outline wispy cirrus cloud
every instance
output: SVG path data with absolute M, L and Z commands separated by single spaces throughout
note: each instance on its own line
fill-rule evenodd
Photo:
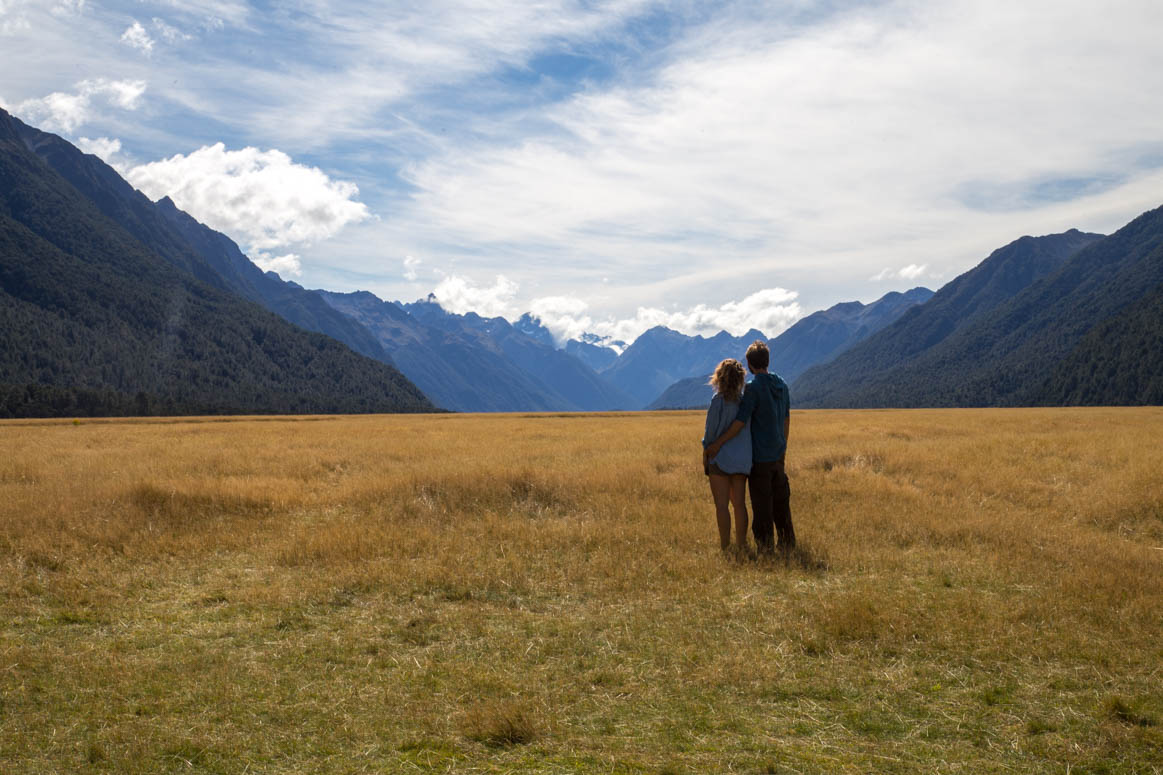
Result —
M 153 17 L 152 22 L 152 26 L 158 35 L 168 43 L 173 44 L 191 40 L 193 36 L 157 17 Z
M 0 36 L 13 36 L 25 34 L 34 28 L 33 18 L 36 13 L 46 11 L 52 16 L 59 18 L 81 15 L 85 9 L 87 0 L 58 0 L 42 3 L 35 0 L 1 0 L 0 5 Z

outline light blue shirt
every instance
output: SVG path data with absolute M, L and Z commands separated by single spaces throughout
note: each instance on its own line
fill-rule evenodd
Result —
M 718 455 L 710 460 L 726 474 L 749 474 L 752 466 L 752 442 L 750 424 L 749 420 L 740 432 L 721 447 Z M 726 401 L 720 393 L 715 393 L 707 413 L 705 431 L 702 443 L 705 448 L 726 431 L 735 420 L 739 407 L 739 403 Z

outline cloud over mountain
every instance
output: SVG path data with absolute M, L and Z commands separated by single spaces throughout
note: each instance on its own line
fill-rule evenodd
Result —
M 226 233 L 246 244 L 253 258 L 290 264 L 288 256 L 270 258 L 266 252 L 307 244 L 333 236 L 349 224 L 371 218 L 367 206 L 355 199 L 360 191 L 354 183 L 332 179 L 320 169 L 296 163 L 286 154 L 277 150 L 263 151 L 249 146 L 232 152 L 221 143 L 126 170 L 127 180 L 154 200 L 168 195 L 177 206 L 213 228 Z
M 443 309 L 456 314 L 464 314 L 472 311 L 484 317 L 513 316 L 513 301 L 518 290 L 518 285 L 502 275 L 497 275 L 492 285 L 480 286 L 468 278 L 456 275 L 450 275 L 443 278 L 437 285 L 433 293 Z
M 590 333 L 615 340 L 632 341 L 646 330 L 660 325 L 688 335 L 712 335 L 724 330 L 735 335 L 741 335 L 752 328 L 773 335 L 783 331 L 803 314 L 796 292 L 781 288 L 761 289 L 739 301 L 730 300 L 717 305 L 697 304 L 692 307 L 665 309 L 640 305 L 632 317 L 599 319 L 591 316 L 589 303 L 577 297 L 565 296 L 536 297 L 523 308 L 518 301 L 520 285 L 503 275 L 498 275 L 492 284 L 482 286 L 463 276 L 449 275 L 440 282 L 433 293 L 443 308 L 461 315 L 472 310 L 486 317 L 501 316 L 513 320 L 526 311 L 539 319 L 559 343 Z

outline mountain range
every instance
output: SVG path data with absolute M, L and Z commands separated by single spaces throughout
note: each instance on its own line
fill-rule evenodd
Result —
M 232 240 L 184 213 L 168 197 L 153 203 L 99 159 L 0 112 L 0 416 L 254 412 L 511 411 L 595 411 L 706 405 L 708 374 L 723 357 L 740 357 L 762 331 L 693 337 L 662 327 L 652 328 L 628 344 L 586 333 L 562 343 L 531 313 L 514 320 L 448 312 L 432 297 L 409 303 L 381 300 L 369 292 L 341 293 L 303 288 L 255 266 Z M 934 293 L 924 288 L 889 294 L 872 303 L 847 302 L 810 314 L 770 341 L 774 369 L 790 382 L 796 406 L 960 406 L 964 405 L 1163 403 L 1163 208 L 1149 212 L 1109 237 L 1076 231 L 1015 240 Z
M 547 342 L 541 331 L 523 331 L 503 318 L 484 318 L 472 312 L 462 316 L 445 311 L 432 297 L 413 303 L 386 302 L 365 291 L 345 294 L 317 291 L 322 300 L 371 331 L 405 374 L 441 407 L 459 411 L 582 411 L 633 409 L 631 398 L 603 380 L 585 364 L 553 346 L 551 336 Z

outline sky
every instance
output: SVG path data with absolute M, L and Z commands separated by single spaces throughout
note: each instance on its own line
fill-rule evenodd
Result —
M 1155 0 L 981 0 L 658 2 L 647 0 L 435 0 L 403 2 L 184 0 L 0 0 L 0 107 L 103 158 L 153 200 L 167 195 L 194 217 L 234 238 L 254 262 L 302 285 L 410 301 L 433 293 L 449 310 L 515 318 L 531 310 L 561 339 L 586 331 L 627 341 L 659 323 L 692 335 L 759 328 L 771 337 L 813 310 L 923 285 L 936 289 L 1017 237 L 1077 229 L 1109 233 L 1163 201 L 1163 4 Z

